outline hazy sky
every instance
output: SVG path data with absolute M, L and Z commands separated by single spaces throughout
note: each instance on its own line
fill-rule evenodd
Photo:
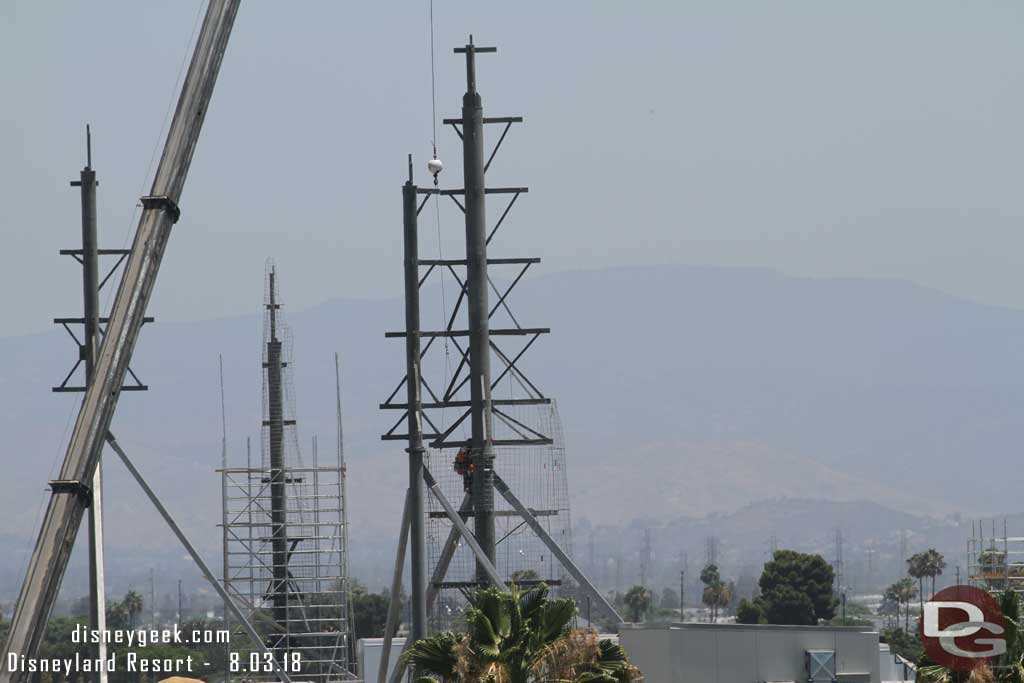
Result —
M 479 83 L 488 115 L 524 115 L 526 124 L 513 129 L 489 175 L 490 184 L 530 185 L 493 249 L 503 255 L 541 255 L 546 271 L 665 262 L 769 266 L 797 275 L 905 278 L 984 302 L 1024 307 L 1024 40 L 1024 5 L 1018 2 L 721 2 L 480 2 L 436 0 L 438 117 L 457 115 L 464 86 L 463 59 L 450 51 L 470 34 L 500 52 L 480 57 Z M 401 289 L 400 189 L 410 151 L 423 184 L 431 137 L 428 2 L 278 2 L 246 0 L 240 12 L 188 181 L 151 310 L 163 321 L 258 311 L 265 257 L 274 255 L 283 274 L 285 302 L 294 310 L 333 296 L 395 296 Z M 78 312 L 78 265 L 56 251 L 79 240 L 77 192 L 67 185 L 84 163 L 84 123 L 93 124 L 102 246 L 121 247 L 135 226 L 132 208 L 151 183 L 150 159 L 163 140 L 163 127 L 202 2 L 6 2 L 0 4 L 0 229 L 3 239 L 0 282 L 6 303 L 0 335 L 46 330 L 52 317 Z M 461 185 L 460 155 L 452 129 L 438 130 L 447 185 Z M 441 228 L 448 257 L 457 251 L 462 219 L 453 205 L 443 206 Z M 437 253 L 437 225 L 423 212 L 423 252 Z

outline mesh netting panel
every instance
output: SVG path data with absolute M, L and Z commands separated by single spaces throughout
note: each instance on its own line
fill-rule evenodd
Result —
M 557 405 L 516 406 L 503 409 L 510 417 L 552 438 L 552 445 L 496 447 L 495 470 L 525 506 L 533 510 L 538 520 L 557 543 L 572 557 L 571 527 L 564 441 Z M 559 562 L 502 497 L 495 494 L 496 568 L 506 581 L 517 580 L 525 586 L 540 580 L 548 583 L 555 594 L 572 595 L 569 578 Z M 461 541 L 455 551 L 432 611 L 432 629 L 456 628 L 465 603 L 463 591 L 475 586 L 475 560 L 471 548 Z M 449 500 L 457 507 L 464 497 L 463 479 L 453 469 L 454 450 L 432 450 L 427 454 L 428 466 Z M 426 497 L 428 502 L 426 533 L 431 572 L 435 568 L 452 528 L 439 503 L 428 493 Z M 495 419 L 495 439 L 504 438 L 510 427 Z

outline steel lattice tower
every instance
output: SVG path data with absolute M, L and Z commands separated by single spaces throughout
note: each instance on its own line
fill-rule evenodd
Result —
M 529 190 L 525 187 L 489 187 L 484 179 L 509 131 L 522 117 L 486 117 L 477 87 L 476 55 L 498 50 L 474 45 L 471 36 L 468 44 L 454 51 L 465 56 L 467 85 L 460 118 L 445 119 L 463 142 L 463 187 L 447 189 L 416 186 L 410 156 L 407 182 L 403 185 L 405 331 L 388 332 L 385 337 L 405 339 L 406 374 L 380 407 L 402 413 L 381 439 L 407 442 L 410 476 L 392 591 L 398 593 L 407 542 L 411 551 L 412 608 L 411 641 L 427 634 L 427 612 L 433 612 L 435 626 L 446 626 L 461 608 L 463 591 L 486 585 L 547 583 L 567 592 L 575 583 L 616 619 L 614 610 L 573 562 L 563 437 L 556 405 L 527 375 L 522 358 L 550 328 L 524 326 L 512 310 L 514 289 L 539 258 L 494 258 L 488 252 L 516 201 Z M 465 217 L 465 259 L 420 258 L 418 217 L 429 200 L 440 201 L 449 198 Z M 420 312 L 421 290 L 443 277 L 452 279 L 459 293 L 437 328 L 423 329 Z M 488 155 L 485 151 L 484 130 L 496 124 L 502 132 Z M 496 221 L 488 225 L 487 198 L 504 204 Z M 393 601 L 387 632 L 397 622 L 398 606 Z M 380 678 L 385 670 L 390 639 L 386 634 Z M 447 363 L 449 347 L 454 348 L 454 370 Z M 504 272 L 492 278 L 491 267 Z
M 348 602 L 347 551 L 343 496 L 344 472 L 342 449 L 338 449 L 338 461 L 328 466 L 319 465 L 315 445 L 311 465 L 302 460 L 297 430 L 290 330 L 282 316 L 277 271 L 268 261 L 264 309 L 263 380 L 263 407 L 260 463 L 220 470 L 223 478 L 223 523 L 226 533 L 224 562 L 227 570 L 225 584 L 231 596 L 243 604 L 278 660 L 283 662 L 289 657 L 301 657 L 301 680 L 332 681 L 352 678 L 350 667 L 351 639 Z

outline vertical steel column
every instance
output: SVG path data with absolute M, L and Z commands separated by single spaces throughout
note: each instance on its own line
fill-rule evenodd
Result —
M 426 605 L 426 566 L 424 524 L 424 492 L 423 469 L 424 449 L 421 424 L 420 339 L 419 281 L 416 187 L 413 183 L 412 156 L 408 155 L 408 179 L 403 188 L 404 274 L 405 296 L 407 386 L 408 413 L 409 497 L 411 563 L 411 640 L 416 641 L 426 637 L 427 610 Z
M 269 274 L 269 305 L 270 338 L 267 345 L 268 422 L 269 430 L 272 543 L 272 564 L 273 588 L 272 597 L 274 620 L 283 631 L 284 647 L 288 647 L 288 553 L 286 478 L 284 455 L 284 427 L 282 385 L 282 342 L 277 338 L 276 319 L 277 310 L 275 272 L 273 268 Z
M 97 183 L 95 171 L 91 168 L 91 132 L 87 124 L 87 165 L 80 173 L 80 178 L 77 184 L 80 188 L 82 227 L 83 317 L 83 340 L 81 355 L 85 368 L 85 384 L 86 388 L 93 382 L 96 354 L 99 344 L 99 301 L 96 190 Z M 91 484 L 92 500 L 88 513 L 89 549 L 89 574 L 90 596 L 89 621 L 91 629 L 101 632 L 106 630 L 105 609 L 105 590 L 103 544 L 102 462 L 98 462 Z M 102 641 L 96 645 L 96 656 L 102 661 L 106 661 L 106 644 Z M 91 677 L 97 683 L 106 683 L 108 675 L 104 667 Z
M 472 487 L 475 537 L 492 565 L 495 561 L 495 544 L 492 424 L 490 397 L 491 376 L 490 371 L 489 322 L 483 135 L 483 112 L 481 98 L 476 89 L 475 60 L 477 49 L 471 40 L 462 51 L 466 53 L 467 87 L 462 106 L 467 274 L 467 303 L 470 349 L 471 424 L 472 434 L 469 452 L 474 468 Z M 482 585 L 490 582 L 486 569 L 478 561 L 475 578 Z

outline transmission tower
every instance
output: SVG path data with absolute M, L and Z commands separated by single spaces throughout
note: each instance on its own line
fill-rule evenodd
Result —
M 837 528 L 835 532 L 835 543 L 834 582 L 836 593 L 841 595 L 846 589 L 846 584 L 845 567 L 843 557 L 843 534 L 841 528 Z
M 705 560 L 705 566 L 712 565 L 718 565 L 719 557 L 719 541 L 717 537 L 713 535 L 706 537 Z
M 653 572 L 652 565 L 653 554 L 652 549 L 652 540 L 651 542 L 652 533 L 650 528 L 645 528 L 643 540 L 643 551 L 640 566 L 640 585 L 647 589 L 649 576 Z

